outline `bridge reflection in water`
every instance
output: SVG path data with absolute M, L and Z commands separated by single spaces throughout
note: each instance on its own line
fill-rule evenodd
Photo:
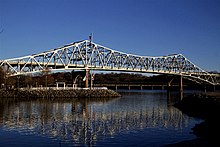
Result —
M 44 136 L 45 135 L 55 139 L 58 138 L 68 142 L 87 145 L 96 143 L 96 141 L 101 140 L 106 137 L 113 137 L 118 134 L 131 132 L 155 127 L 179 129 L 187 127 L 190 117 L 183 114 L 177 109 L 161 103 L 167 103 L 167 98 L 160 100 L 156 99 L 154 95 L 136 95 L 137 99 L 131 98 L 135 96 L 131 93 L 119 99 L 94 99 L 56 100 L 40 99 L 28 101 L 24 101 L 16 99 L 0 99 L 0 124 L 4 129 L 16 131 L 26 134 L 36 134 Z

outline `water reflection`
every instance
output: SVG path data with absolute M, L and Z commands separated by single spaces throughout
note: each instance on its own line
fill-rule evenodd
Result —
M 0 99 L 0 126 L 7 130 L 15 130 L 21 133 L 28 134 L 39 134 L 43 136 L 45 135 L 55 139 L 61 139 L 75 144 L 92 145 L 96 143 L 96 141 L 100 140 L 106 137 L 113 137 L 118 134 L 123 133 L 128 133 L 137 130 L 142 130 L 148 128 L 153 128 L 155 127 L 180 129 L 187 126 L 188 124 L 189 117 L 183 114 L 178 110 L 173 107 L 168 107 L 166 96 L 161 99 L 161 95 L 147 94 L 130 93 L 119 99 L 107 99 L 103 98 L 95 99 L 87 99 L 61 100 L 38 99 L 26 101 L 17 99 Z

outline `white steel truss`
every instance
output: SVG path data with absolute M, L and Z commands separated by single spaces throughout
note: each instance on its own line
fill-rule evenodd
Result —
M 132 72 L 152 73 L 161 74 L 166 74 L 181 75 L 186 78 L 194 80 L 198 82 L 205 82 L 211 84 L 216 85 L 220 84 L 220 74 L 210 73 L 201 69 L 186 58 L 181 54 L 176 54 L 165 56 L 155 57 L 134 55 L 121 52 L 111 49 L 95 43 L 88 40 L 82 40 L 84 41 L 75 42 L 64 46 L 59 48 L 37 54 L 22 57 L 3 60 L 0 60 L 0 65 L 6 72 L 8 76 L 13 76 L 31 73 L 38 72 L 46 70 L 71 70 L 78 69 L 101 70 L 123 71 Z

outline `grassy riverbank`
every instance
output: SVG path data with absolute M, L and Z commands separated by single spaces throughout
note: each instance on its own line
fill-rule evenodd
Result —
M 115 97 L 119 97 L 122 96 L 118 93 L 112 90 L 106 89 L 64 89 L 60 90 L 52 89 L 20 89 L 18 90 L 0 90 L 0 98 L 102 98 L 100 97 L 106 98 Z
M 196 125 L 192 130 L 195 135 L 198 136 L 198 139 L 188 141 L 184 141 L 176 144 L 166 145 L 170 147 L 176 146 L 180 147 L 185 146 L 193 146 L 197 147 L 198 146 L 202 147 L 213 146 L 219 146 L 220 144 L 220 139 L 219 135 L 220 129 L 220 122 L 219 118 L 220 112 L 220 93 L 203 93 L 201 94 L 197 94 L 191 95 L 182 99 L 182 100 L 174 105 L 176 107 L 182 111 L 184 113 L 185 113 L 190 116 L 204 119 L 204 122 L 201 123 Z

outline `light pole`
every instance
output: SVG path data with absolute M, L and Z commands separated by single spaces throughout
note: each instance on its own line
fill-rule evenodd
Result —
M 76 84 L 77 78 L 81 75 L 77 75 L 74 80 L 73 84 L 73 88 L 74 86 L 76 89 Z

